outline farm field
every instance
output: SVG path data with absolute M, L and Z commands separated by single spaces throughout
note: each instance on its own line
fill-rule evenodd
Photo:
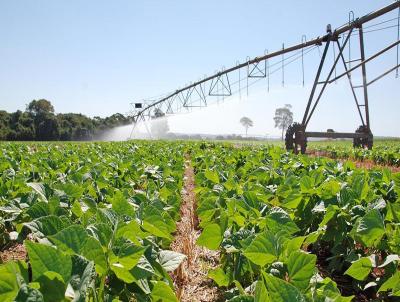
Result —
M 373 150 L 353 148 L 351 142 L 345 142 L 341 141 L 337 142 L 313 142 L 309 144 L 310 153 L 318 153 L 323 156 L 327 156 L 332 158 L 347 159 L 364 162 L 370 162 L 379 165 L 385 165 L 397 167 L 400 167 L 400 142 L 397 140 L 375 140 Z
M 0 143 L 0 256 L 0 301 L 213 301 L 398 301 L 400 294 L 400 174 L 385 168 L 359 169 L 352 161 L 336 161 L 331 158 L 289 154 L 277 145 L 238 145 L 233 143 L 145 141 L 108 143 Z M 344 152 L 330 157 L 368 160 L 387 165 L 398 166 L 400 143 L 377 144 L 372 151 L 354 150 L 347 146 L 319 144 L 323 152 Z M 370 152 L 360 159 L 357 152 Z
M 347 159 L 355 161 L 371 163 L 371 164 L 376 165 L 400 167 L 400 140 L 396 139 L 375 139 L 374 144 L 374 148 L 371 150 L 366 149 L 354 148 L 351 140 L 333 140 L 309 141 L 306 153 L 318 156 L 323 156 L 335 159 Z M 257 146 L 262 145 L 271 145 L 284 147 L 284 143 L 280 141 L 269 141 L 265 142 L 261 141 L 233 141 L 232 143 L 239 145 L 253 145 Z

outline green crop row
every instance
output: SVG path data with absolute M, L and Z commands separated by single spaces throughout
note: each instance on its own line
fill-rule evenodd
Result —
M 371 161 L 376 164 L 383 165 L 388 165 L 393 166 L 400 167 L 400 143 L 397 141 L 390 141 L 383 143 L 378 141 L 372 150 L 357 148 L 353 148 L 349 143 L 348 145 L 332 142 L 326 144 L 316 143 L 310 143 L 310 149 L 316 151 L 322 152 L 326 155 L 332 158 L 347 159 L 355 160 L 360 161 Z
M 352 301 L 355 296 L 377 301 L 393 299 L 400 297 L 400 274 L 399 270 L 400 238 L 400 173 L 395 174 L 386 169 L 367 170 L 357 169 L 350 163 L 341 164 L 331 159 L 292 155 L 277 147 L 247 147 L 237 148 L 227 145 L 202 143 L 192 150 L 192 158 L 196 176 L 196 190 L 198 202 L 198 213 L 203 231 L 197 243 L 211 249 L 219 249 L 221 256 L 220 267 L 210 271 L 209 275 L 224 292 L 227 301 Z
M 183 145 L 158 142 L 129 143 L 51 144 L 47 143 L 21 144 L 0 144 L 0 225 L 2 230 L 0 244 L 3 251 L 12 244 L 23 244 L 27 252 L 28 260 L 11 261 L 0 265 L 0 301 L 129 301 L 133 299 L 140 301 L 177 301 L 173 289 L 173 283 L 168 273 L 176 269 L 184 259 L 184 255 L 168 250 L 179 214 L 183 173 Z

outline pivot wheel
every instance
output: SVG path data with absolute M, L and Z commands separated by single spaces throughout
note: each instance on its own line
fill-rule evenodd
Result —
M 363 125 L 361 125 L 356 131 L 356 133 L 360 133 L 365 134 L 365 136 L 361 138 L 354 138 L 353 141 L 353 147 L 356 148 L 363 148 L 372 149 L 373 145 L 373 137 L 372 133 L 368 127 Z
M 305 153 L 307 145 L 307 139 L 305 135 L 305 128 L 302 124 L 298 123 L 293 123 L 293 124 L 289 126 L 286 132 L 285 141 L 286 149 L 289 151 L 293 151 L 297 155 L 300 151 L 303 155 Z

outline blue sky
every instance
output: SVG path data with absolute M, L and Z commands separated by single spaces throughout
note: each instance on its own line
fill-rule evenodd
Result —
M 263 54 L 266 47 L 271 51 L 280 48 L 283 42 L 287 45 L 298 43 L 304 33 L 309 38 L 324 34 L 327 22 L 335 28 L 348 20 L 348 11 L 353 10 L 358 17 L 392 2 L 387 0 L 288 1 L 121 1 L 43 1 L 2 1 L 0 5 L 0 108 L 9 111 L 22 110 L 32 99 L 45 98 L 53 103 L 57 112 L 79 112 L 92 116 L 105 116 L 116 112 L 127 113 L 130 109 L 129 102 L 166 93 L 226 66 L 234 65 L 236 60 L 245 61 L 247 56 L 253 57 Z M 170 129 L 181 132 L 240 133 L 244 131 L 238 121 L 243 114 L 251 117 L 256 124 L 248 133 L 278 135 L 280 131 L 273 128 L 272 116 L 275 108 L 287 103 L 292 103 L 296 121 L 301 119 L 318 61 L 318 51 L 308 55 L 306 59 L 306 87 L 302 89 L 300 67 L 298 63 L 286 69 L 286 87 L 282 90 L 279 72 L 271 81 L 271 92 L 266 93 L 266 83 L 262 81 L 251 87 L 249 97 L 239 100 L 237 96 L 221 105 L 188 115 L 170 119 Z M 371 122 L 373 132 L 379 135 L 400 135 L 398 124 L 400 80 L 391 75 L 370 88 Z M 353 101 L 345 91 L 347 83 L 342 81 L 330 88 L 310 125 L 311 130 L 325 130 L 329 128 L 352 132 L 360 123 L 357 118 Z M 396 40 L 396 29 L 368 34 L 367 52 L 371 53 Z M 395 50 L 367 68 L 372 78 L 395 64 Z M 396 17 L 395 12 L 386 18 Z

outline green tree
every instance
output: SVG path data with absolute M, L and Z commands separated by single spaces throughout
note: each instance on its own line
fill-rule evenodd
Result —
M 292 106 L 289 104 L 285 104 L 285 106 L 281 108 L 276 109 L 274 118 L 273 118 L 275 122 L 275 128 L 278 128 L 282 130 L 281 140 L 282 139 L 283 140 L 285 131 L 293 121 L 293 114 L 291 110 Z
M 33 140 L 35 137 L 35 130 L 34 121 L 31 114 L 17 110 L 17 111 L 8 115 L 8 122 L 6 134 L 6 140 Z
M 17 133 L 17 140 L 23 140 L 25 141 L 30 140 L 34 140 L 35 138 L 35 131 L 34 120 L 30 114 L 26 112 L 23 112 L 19 117 L 19 119 L 15 128 L 15 130 Z
M 0 113 L 0 140 L 6 140 L 9 132 L 10 131 L 9 124 L 10 118 L 10 114 L 7 112 L 3 110 L 1 110 Z
M 247 138 L 248 129 L 249 127 L 253 127 L 254 123 L 253 122 L 250 118 L 246 117 L 242 117 L 240 120 L 240 122 L 243 126 L 245 128 L 246 136 Z
M 57 118 L 54 115 L 50 114 L 46 114 L 41 117 L 37 122 L 36 131 L 36 140 L 48 141 L 57 140 L 59 139 L 59 126 Z
M 50 101 L 49 101 L 45 99 L 40 99 L 38 100 L 34 100 L 30 102 L 27 106 L 27 111 L 31 113 L 36 116 L 38 115 L 45 114 L 54 114 L 54 108 Z

